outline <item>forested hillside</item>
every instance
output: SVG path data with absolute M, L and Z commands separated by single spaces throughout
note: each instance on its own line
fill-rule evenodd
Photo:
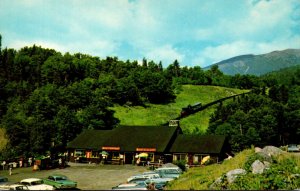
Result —
M 108 109 L 114 105 L 143 106 L 148 103 L 157 104 L 164 104 L 174 102 L 182 84 L 213 85 L 241 88 L 250 88 L 259 84 L 258 78 L 251 76 L 245 76 L 241 81 L 236 81 L 236 77 L 226 76 L 215 67 L 205 72 L 199 67 L 181 67 L 177 60 L 166 68 L 162 68 L 162 63 L 156 63 L 144 59 L 140 65 L 137 61 L 122 61 L 115 57 L 101 58 L 80 53 L 72 54 L 67 53 L 63 54 L 52 49 L 43 48 L 34 45 L 17 50 L 5 48 L 1 49 L 0 60 L 0 121 L 1 128 L 5 129 L 8 141 L 3 157 L 11 157 L 21 155 L 27 156 L 32 154 L 58 151 L 66 146 L 66 144 L 84 129 L 111 129 L 119 124 L 119 119 L 114 117 L 114 110 Z
M 212 118 L 208 133 L 224 134 L 229 135 L 233 148 L 238 149 L 246 147 L 261 140 L 265 132 L 270 134 L 269 141 L 279 141 L 278 143 L 287 143 L 286 133 L 291 138 L 299 134 L 299 130 L 295 131 L 299 112 L 299 100 L 297 96 L 299 91 L 299 78 L 296 74 L 290 85 L 282 86 L 276 81 L 249 75 L 241 75 L 229 76 L 225 75 L 215 66 L 205 72 L 199 66 L 191 67 L 181 67 L 177 59 L 166 68 L 162 68 L 162 63 L 156 63 L 144 59 L 140 64 L 136 61 L 123 61 L 115 57 L 101 58 L 80 53 L 72 54 L 67 53 L 63 54 L 54 50 L 36 46 L 26 47 L 19 50 L 5 48 L 1 49 L 0 43 L 0 126 L 2 134 L 6 133 L 6 140 L 0 140 L 3 144 L 7 143 L 4 149 L 1 153 L 1 157 L 7 158 L 21 155 L 30 156 L 37 154 L 51 153 L 60 151 L 84 129 L 110 129 L 116 127 L 120 121 L 112 108 L 123 106 L 127 108 L 140 107 L 147 108 L 150 103 L 156 106 L 176 103 L 177 96 L 182 89 L 181 85 L 189 84 L 194 85 L 209 85 L 243 89 L 261 88 L 270 87 L 269 93 L 262 93 L 247 97 L 228 105 L 222 105 Z M 241 140 L 245 134 L 249 137 L 245 143 Z M 265 124 L 260 130 L 256 127 L 258 123 Z M 255 121 L 255 116 L 266 121 Z M 196 134 L 200 129 L 195 124 Z M 181 104 L 193 104 L 188 101 Z M 235 146 L 236 142 L 241 143 Z M 288 94 L 283 93 L 288 90 Z
M 221 105 L 211 117 L 207 133 L 212 134 L 218 134 L 227 135 L 231 144 L 233 149 L 237 151 L 241 150 L 245 148 L 249 148 L 253 145 L 258 146 L 272 145 L 279 146 L 289 144 L 299 144 L 300 130 L 299 126 L 300 122 L 300 70 L 299 68 L 292 72 L 289 70 L 284 70 L 280 72 L 267 75 L 262 78 L 265 84 L 269 87 L 268 91 L 263 88 L 245 96 L 235 100 L 225 105 Z

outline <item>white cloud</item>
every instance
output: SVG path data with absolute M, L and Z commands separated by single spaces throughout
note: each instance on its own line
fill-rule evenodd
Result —
M 232 14 L 220 14 L 218 19 L 213 21 L 213 25 L 204 26 L 200 26 L 195 33 L 195 40 L 210 40 L 221 43 L 228 42 L 234 40 L 253 40 L 262 41 L 272 39 L 279 37 L 279 38 L 283 35 L 291 34 L 291 28 L 296 24 L 291 18 L 291 16 L 294 12 L 293 8 L 294 8 L 292 1 L 279 0 L 269 1 L 259 1 L 256 3 L 254 5 L 252 0 L 247 2 L 240 10 L 232 10 Z M 235 12 L 238 12 L 237 16 Z
M 162 61 L 163 65 L 166 66 L 172 63 L 177 59 L 180 63 L 182 62 L 185 56 L 184 55 L 180 53 L 170 45 L 166 45 L 159 47 L 152 50 L 147 53 L 146 54 L 146 58 L 152 60 L 156 61 L 157 62 Z
M 116 52 L 116 51 L 119 46 L 119 44 L 114 42 L 103 40 L 99 40 L 91 42 L 84 42 L 86 43 L 80 42 L 60 43 L 44 41 L 45 40 L 37 40 L 27 41 L 15 40 L 8 43 L 8 47 L 14 47 L 15 49 L 19 49 L 24 47 L 27 46 L 31 46 L 34 44 L 41 47 L 46 48 L 54 49 L 57 51 L 64 53 L 68 52 L 73 53 L 78 53 L 78 52 L 92 55 L 93 56 L 98 56 L 102 57 L 111 56 L 117 53 Z
M 300 0 L 292 0 L 252 1 L 226 0 L 226 4 L 213 1 L 181 0 L 166 0 L 162 1 L 144 0 L 137 1 L 117 0 L 112 1 L 108 0 L 67 0 L 63 1 L 57 0 L 0 0 L 4 8 L 0 13 L 2 19 L 0 23 L 0 30 L 7 45 L 13 48 L 20 48 L 24 46 L 30 46 L 34 43 L 64 52 L 80 52 L 102 57 L 109 56 L 117 56 L 124 59 L 136 60 L 144 57 L 158 61 L 162 61 L 165 66 L 178 59 L 181 65 L 208 65 L 230 57 L 242 54 L 260 54 L 287 48 L 299 48 L 300 28 L 299 15 L 296 10 L 300 7 Z
M 261 54 L 268 53 L 275 50 L 282 50 L 290 48 L 294 48 L 299 49 L 300 47 L 300 35 L 295 37 L 288 37 L 280 39 L 277 39 L 273 41 L 269 42 L 242 41 L 236 41 L 216 46 L 208 46 L 198 54 L 196 58 L 192 60 L 193 65 L 199 65 L 202 67 L 204 67 L 221 61 L 233 57 L 246 54 Z

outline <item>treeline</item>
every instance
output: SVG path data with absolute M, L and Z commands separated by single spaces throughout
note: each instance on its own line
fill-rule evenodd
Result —
M 219 134 L 227 136 L 232 147 L 236 151 L 251 147 L 251 145 L 258 146 L 264 146 L 269 145 L 280 146 L 293 143 L 299 144 L 300 130 L 299 126 L 300 122 L 300 68 L 293 71 L 287 70 L 262 76 L 261 79 L 264 83 L 270 87 L 269 89 L 258 89 L 252 93 L 236 99 L 225 105 L 220 105 L 213 115 L 210 120 L 210 124 L 207 131 L 208 134 Z M 284 75 L 286 80 L 282 80 Z

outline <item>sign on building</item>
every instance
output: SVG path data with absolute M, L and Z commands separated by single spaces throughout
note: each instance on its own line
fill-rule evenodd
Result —
M 108 146 L 104 146 L 103 145 L 102 150 L 108 150 L 115 151 L 119 151 L 120 149 L 120 147 L 114 147 Z

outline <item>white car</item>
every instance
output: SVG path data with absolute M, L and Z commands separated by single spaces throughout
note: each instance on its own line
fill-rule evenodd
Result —
M 55 188 L 54 187 L 43 183 L 43 180 L 38 178 L 27 178 L 29 179 L 24 179 L 20 181 L 20 185 L 21 184 L 25 186 L 27 186 L 28 190 L 55 190 Z
M 154 178 L 152 179 L 156 178 L 160 178 L 160 175 L 156 173 L 142 173 L 144 174 L 140 174 L 132 176 L 127 179 L 127 182 L 129 182 L 135 179 L 146 178 L 151 179 L 149 178 Z
M 147 190 L 147 187 L 145 186 L 140 185 L 133 183 L 124 183 L 126 184 L 121 184 L 117 186 L 112 188 L 112 190 Z
M 20 184 L 13 184 L 9 185 L 0 185 L 0 190 L 28 190 L 28 187 Z
M 155 169 L 155 172 L 159 174 L 161 176 L 159 177 L 166 178 L 171 178 L 175 179 L 179 177 L 182 173 L 182 170 L 178 167 L 163 167 Z

